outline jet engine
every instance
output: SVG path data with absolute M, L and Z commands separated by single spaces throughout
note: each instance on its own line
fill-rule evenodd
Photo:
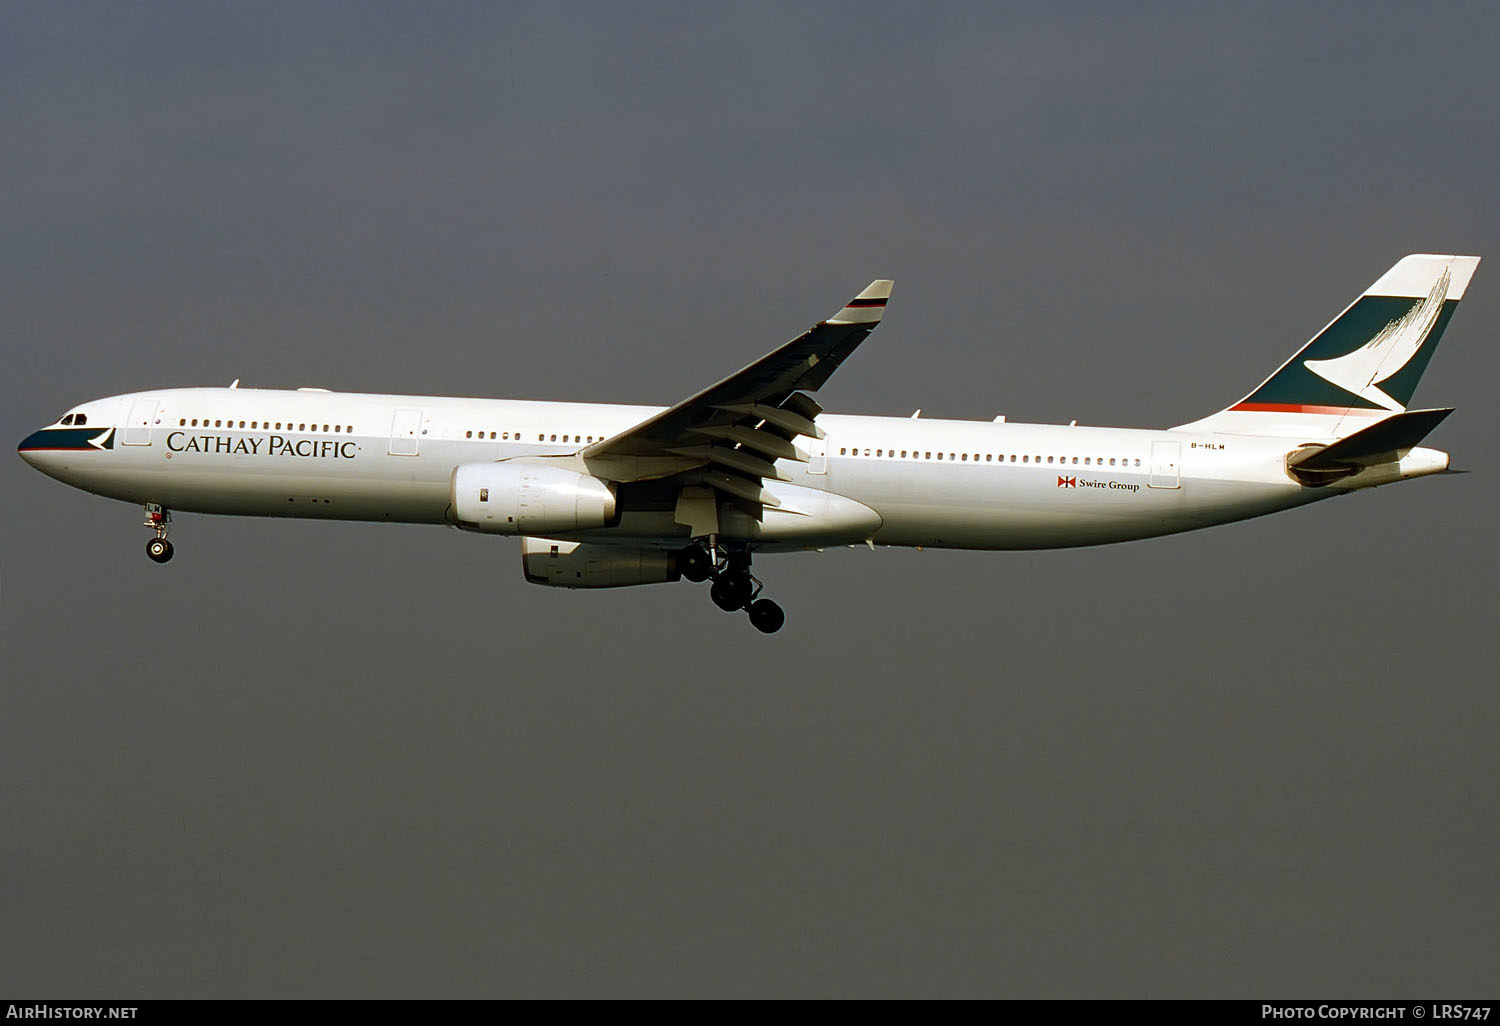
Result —
M 451 514 L 459 528 L 486 533 L 521 535 L 596 529 L 606 527 L 616 518 L 616 497 L 607 483 L 562 467 L 535 463 L 502 461 L 459 465 L 453 473 L 451 487 Z
M 555 587 L 578 588 L 604 588 L 674 582 L 681 577 L 677 552 L 648 548 L 632 548 L 531 537 L 522 538 L 523 571 L 527 582 Z

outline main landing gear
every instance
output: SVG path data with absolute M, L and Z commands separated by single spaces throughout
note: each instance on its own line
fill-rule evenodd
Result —
M 146 516 L 144 525 L 155 530 L 155 536 L 146 544 L 146 552 L 149 558 L 157 563 L 165 563 L 173 559 L 174 547 L 166 538 L 171 517 L 170 512 L 158 504 L 145 504 Z
M 727 612 L 746 611 L 753 626 L 762 633 L 770 634 L 782 629 L 786 616 L 778 603 L 758 597 L 764 585 L 750 573 L 751 556 L 748 550 L 742 547 L 720 550 L 716 545 L 711 549 L 695 544 L 679 552 L 679 562 L 683 578 L 696 583 L 711 579 L 710 597 L 716 606 Z

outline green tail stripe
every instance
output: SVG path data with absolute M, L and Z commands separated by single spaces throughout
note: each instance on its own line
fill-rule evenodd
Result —
M 1390 323 L 1403 317 L 1422 300 L 1415 298 L 1365 295 L 1321 332 L 1268 380 L 1242 402 L 1247 403 L 1383 409 L 1379 405 L 1345 390 L 1307 369 L 1305 361 L 1337 358 L 1352 352 L 1372 340 Z M 1400 371 L 1380 384 L 1380 389 L 1403 406 L 1407 406 L 1459 302 L 1451 299 L 1446 301 L 1433 327 L 1417 352 Z

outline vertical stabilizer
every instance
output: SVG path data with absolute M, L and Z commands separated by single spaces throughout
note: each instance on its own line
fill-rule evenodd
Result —
M 1186 425 L 1182 429 L 1244 434 L 1342 437 L 1406 409 L 1416 387 L 1480 260 L 1474 256 L 1415 254 L 1403 258 L 1248 396 L 1217 414 Z

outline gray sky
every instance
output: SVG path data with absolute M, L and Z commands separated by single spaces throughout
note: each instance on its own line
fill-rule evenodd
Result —
M 527 586 L 515 543 L 426 528 L 178 517 L 170 567 L 147 561 L 138 509 L 64 488 L 9 458 L 0 467 L 8 514 L 1 547 L 0 993 L 69 996 L 1494 996 L 1500 959 L 1493 580 L 1500 162 L 1500 9 L 1491 4 L 1366 5 L 311 4 L 0 5 L 0 285 L 6 436 L 17 440 L 80 400 L 151 387 L 207 383 L 670 404 L 798 333 L 876 276 L 898 281 L 886 322 L 819 396 L 831 411 L 1153 426 L 1185 422 L 1236 400 L 1406 252 L 1486 255 L 1416 399 L 1460 408 L 1432 439 L 1474 474 L 1411 483 L 1209 532 L 1093 550 L 1011 554 L 846 550 L 757 562 L 790 623 L 766 639 L 685 584 L 588 595 Z

